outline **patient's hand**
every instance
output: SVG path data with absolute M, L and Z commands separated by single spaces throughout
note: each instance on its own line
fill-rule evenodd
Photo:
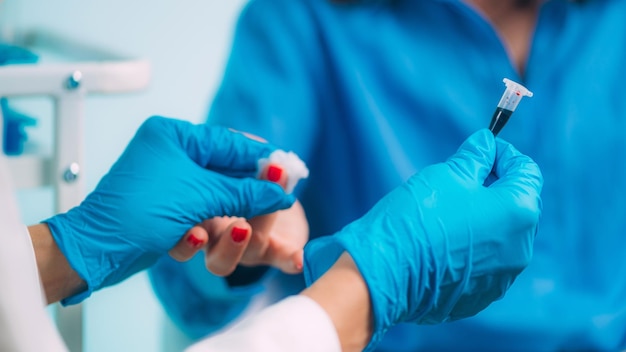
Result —
M 302 207 L 298 201 L 289 209 L 248 220 L 242 218 L 230 217 L 218 217 L 205 221 L 189 230 L 182 241 L 170 251 L 170 255 L 175 259 L 183 261 L 189 259 L 199 250 L 204 250 L 207 269 L 216 275 L 223 276 L 231 274 L 239 264 L 248 266 L 265 265 L 271 265 L 286 273 L 298 273 L 302 271 L 303 253 L 303 248 L 307 241 L 309 233 L 308 226 Z
M 253 218 L 247 221 L 243 218 L 231 217 L 218 217 L 206 220 L 190 229 L 183 238 L 169 253 L 175 260 L 184 261 L 190 259 L 197 251 L 204 250 L 207 269 L 216 275 L 223 276 L 231 274 L 239 264 L 248 266 L 271 265 L 286 273 L 298 273 L 302 271 L 303 255 L 303 248 L 308 239 L 309 233 L 308 223 L 303 208 L 297 200 L 291 208 L 273 213 Z M 279 177 L 275 177 L 277 170 L 270 165 L 263 173 L 264 178 L 285 186 L 287 177 L 286 172 L 278 172 Z

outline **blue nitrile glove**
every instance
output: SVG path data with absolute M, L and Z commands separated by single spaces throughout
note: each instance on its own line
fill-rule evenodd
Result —
M 402 322 L 430 324 L 454 320 L 474 315 L 502 296 L 531 259 L 533 242 L 541 211 L 540 193 L 543 181 L 539 168 L 532 160 L 501 139 L 495 139 L 486 128 L 472 135 L 447 162 L 427 167 L 379 201 L 366 215 L 347 226 L 335 235 L 322 237 L 311 242 L 306 246 L 304 268 L 307 285 L 319 278 L 345 250 L 351 255 L 369 288 L 374 316 L 374 332 L 368 349 L 373 349 L 388 328 Z M 485 187 L 485 181 L 493 168 L 494 182 Z
M 279 185 L 255 179 L 258 159 L 268 156 L 276 147 L 252 140 L 243 135 L 221 127 L 213 127 L 159 117 L 152 117 L 143 124 L 120 158 L 81 204 L 66 213 L 55 216 L 45 221 L 49 226 L 55 240 L 72 267 L 87 282 L 88 290 L 63 301 L 74 304 L 87 297 L 93 290 L 112 285 L 149 266 L 176 244 L 189 228 L 202 221 L 217 216 L 237 216 L 249 218 L 289 207 L 295 200 L 294 195 L 286 195 Z M 226 176 L 236 174 L 239 178 Z

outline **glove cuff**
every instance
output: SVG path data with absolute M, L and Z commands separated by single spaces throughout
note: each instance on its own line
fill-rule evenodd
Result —
M 47 224 L 50 230 L 51 234 L 59 249 L 65 257 L 71 267 L 86 283 L 86 289 L 65 299 L 61 300 L 61 304 L 66 305 L 78 304 L 90 296 L 95 285 L 89 272 L 85 257 L 79 253 L 82 252 L 76 241 L 72 240 L 76 237 L 72 228 L 66 225 L 68 221 L 68 213 L 57 215 L 41 222 Z
M 306 286 L 309 287 L 331 267 L 338 259 L 342 253 L 347 252 L 351 255 L 365 281 L 370 293 L 374 320 L 373 333 L 369 342 L 363 351 L 372 351 L 379 343 L 387 331 L 393 324 L 387 320 L 388 313 L 385 304 L 376 304 L 382 300 L 374 296 L 377 291 L 371 289 L 372 278 L 368 275 L 362 274 L 368 272 L 362 265 L 364 258 L 362 252 L 351 250 L 350 244 L 343 241 L 340 234 L 316 239 L 308 243 L 304 252 L 304 265 L 303 270 Z

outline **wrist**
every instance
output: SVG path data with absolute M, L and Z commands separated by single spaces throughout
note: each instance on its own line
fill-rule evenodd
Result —
M 330 269 L 311 286 L 301 293 L 314 300 L 327 312 L 337 332 L 343 351 L 361 351 L 366 347 L 372 337 L 373 327 L 373 321 L 372 308 L 368 288 L 356 265 L 348 253 L 344 252 Z
M 30 226 L 28 228 L 35 254 L 39 273 L 48 304 L 56 302 L 86 289 L 86 283 L 70 265 L 67 259 L 60 250 L 51 233 L 47 224 L 43 223 Z

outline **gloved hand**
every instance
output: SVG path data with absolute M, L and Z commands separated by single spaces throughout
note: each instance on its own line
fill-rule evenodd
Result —
M 539 168 L 530 158 L 520 153 L 510 144 L 494 137 L 486 128 L 472 135 L 447 162 L 427 167 L 379 201 L 369 212 L 334 235 L 314 240 L 305 247 L 304 271 L 307 285 L 317 280 L 345 250 L 352 256 L 370 291 L 374 320 L 374 331 L 368 350 L 375 346 L 389 327 L 402 322 L 430 324 L 454 320 L 474 315 L 502 296 L 531 259 L 533 243 L 541 210 L 540 193 L 543 181 Z M 487 186 L 485 182 L 493 168 L 495 181 Z
M 193 125 L 187 122 L 159 117 L 152 117 L 143 124 L 122 155 L 92 193 L 78 206 L 65 213 L 46 220 L 54 239 L 72 267 L 87 282 L 88 290 L 63 301 L 66 303 L 75 303 L 85 298 L 94 290 L 114 284 L 149 266 L 176 244 L 189 228 L 209 218 L 228 215 L 248 218 L 289 207 L 295 200 L 294 195 L 286 195 L 280 185 L 255 179 L 258 159 L 265 157 L 277 148 L 267 144 L 252 140 L 243 135 L 224 128 L 205 125 Z

